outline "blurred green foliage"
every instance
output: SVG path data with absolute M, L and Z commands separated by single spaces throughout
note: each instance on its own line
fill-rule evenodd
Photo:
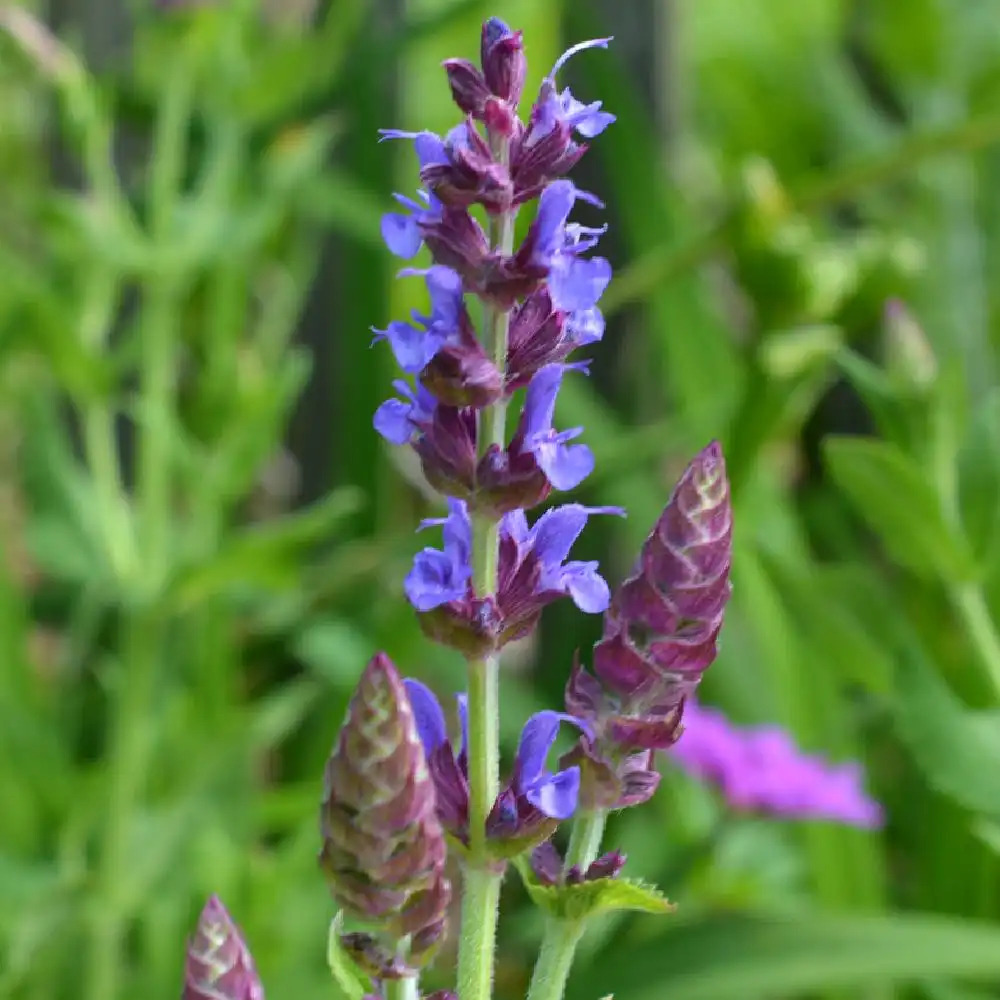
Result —
M 560 401 L 563 425 L 583 424 L 599 461 L 580 498 L 629 507 L 628 522 L 595 526 L 582 545 L 619 578 L 689 455 L 713 436 L 723 439 L 732 469 L 737 525 L 733 605 L 705 694 L 743 722 L 780 721 L 809 749 L 862 760 L 889 822 L 880 834 L 730 815 L 712 792 L 670 772 L 651 806 L 616 817 L 610 832 L 635 874 L 658 882 L 681 904 L 679 916 L 608 919 L 583 949 L 570 997 L 646 1000 L 889 992 L 903 982 L 932 1000 L 983 996 L 970 982 L 1000 977 L 1000 581 L 1000 343 L 1000 42 L 994 5 L 923 0 L 700 0 L 696 3 L 591 3 L 333 0 L 312 14 L 307 5 L 244 0 L 159 12 L 136 2 L 126 46 L 84 53 L 86 4 L 56 40 L 24 5 L 0 5 L 0 788 L 0 998 L 99 1000 L 177 996 L 185 938 L 206 895 L 217 891 L 242 923 L 273 997 L 336 996 L 324 959 L 331 905 L 315 865 L 320 772 L 356 674 L 377 647 L 448 691 L 461 685 L 461 664 L 422 640 L 399 588 L 427 500 L 407 455 L 385 453 L 370 428 L 370 413 L 388 393 L 389 365 L 366 333 L 412 305 L 377 234 L 391 192 L 417 186 L 407 149 L 374 144 L 376 127 L 445 128 L 455 119 L 438 62 L 477 51 L 479 20 L 494 12 L 525 29 L 536 83 L 566 39 L 619 34 L 611 54 L 581 58 L 570 77 L 585 100 L 600 97 L 620 118 L 589 155 L 582 178 L 608 200 L 617 277 L 606 299 L 611 324 L 589 381 L 571 380 Z M 535 643 L 508 656 L 501 728 L 508 747 L 527 711 L 557 701 L 574 650 L 593 642 L 598 625 L 554 607 Z M 505 894 L 498 996 L 522 996 L 540 926 L 514 879 Z

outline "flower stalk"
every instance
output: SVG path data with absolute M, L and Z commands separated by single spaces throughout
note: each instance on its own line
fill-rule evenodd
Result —
M 583 921 L 549 916 L 546 922 L 539 956 L 532 974 L 527 1000 L 559 1000 L 563 997 L 577 947 L 585 929 Z M 573 821 L 571 835 L 563 868 L 565 873 L 575 866 L 584 872 L 598 856 L 607 820 L 607 811 L 599 809 L 579 812 Z
M 490 861 L 486 843 L 486 823 L 499 789 L 499 653 L 492 653 L 470 662 L 468 682 L 470 849 L 464 872 L 458 962 L 458 980 L 460 1000 L 490 1000 L 503 869 Z M 488 516 L 475 518 L 472 569 L 475 591 L 480 594 L 494 594 L 498 591 L 499 531 L 497 518 Z M 484 309 L 482 345 L 499 372 L 506 368 L 510 309 L 488 304 Z M 483 456 L 492 448 L 504 449 L 506 442 L 506 401 L 502 394 L 492 405 L 480 411 L 479 453 Z M 507 256 L 512 250 L 515 210 L 510 208 L 490 218 L 488 234 L 492 250 Z M 495 162 L 506 167 L 509 161 L 509 138 L 490 129 L 489 143 Z

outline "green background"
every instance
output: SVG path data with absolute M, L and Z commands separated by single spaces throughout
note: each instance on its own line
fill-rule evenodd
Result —
M 243 926 L 273 999 L 338 996 L 324 962 L 331 903 L 316 866 L 319 778 L 356 675 L 377 648 L 445 692 L 461 687 L 462 662 L 423 640 L 400 592 L 421 517 L 437 512 L 409 453 L 387 451 L 371 429 L 371 412 L 390 393 L 391 359 L 368 331 L 423 305 L 417 282 L 398 282 L 377 228 L 392 193 L 417 187 L 408 144 L 375 144 L 377 127 L 445 130 L 457 120 L 439 64 L 447 56 L 476 57 L 480 20 L 493 13 L 526 30 L 530 94 L 563 47 L 578 39 L 614 33 L 612 50 L 578 55 L 566 75 L 576 94 L 619 115 L 573 176 L 608 202 L 605 251 L 616 267 L 591 378 L 566 380 L 558 426 L 582 425 L 599 464 L 577 499 L 629 507 L 629 520 L 595 519 L 576 551 L 621 579 L 689 456 L 715 436 L 726 446 L 736 514 L 734 590 L 719 658 L 702 690 L 741 723 L 781 722 L 807 750 L 860 761 L 889 821 L 878 833 L 731 815 L 715 793 L 670 769 L 652 804 L 613 818 L 608 843 L 628 851 L 630 873 L 658 882 L 681 905 L 677 917 L 606 919 L 584 944 L 570 1000 L 740 1000 L 760 996 L 983 998 L 1000 977 L 1000 651 L 995 620 L 1000 502 L 1000 285 L 1000 6 L 993 0 L 665 0 L 477 2 L 338 0 L 323 6 L 242 0 L 160 12 L 145 4 L 62 2 L 45 11 L 0 3 L 0 997 L 21 1000 L 158 1000 L 179 995 L 184 943 L 206 895 L 217 891 Z M 501 728 L 507 754 L 528 712 L 557 704 L 574 650 L 591 646 L 601 627 L 564 602 L 547 611 L 540 634 L 505 657 Z M 522 997 L 541 925 L 514 876 L 505 887 L 497 995 Z M 427 982 L 447 986 L 454 960 L 446 952 Z

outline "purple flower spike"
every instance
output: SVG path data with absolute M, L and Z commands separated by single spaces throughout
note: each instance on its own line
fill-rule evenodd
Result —
M 665 687 L 656 703 L 673 707 L 692 690 L 715 657 L 717 638 L 731 589 L 729 579 L 732 550 L 732 513 L 725 465 L 720 446 L 714 441 L 690 463 L 643 549 L 637 571 L 619 587 L 605 623 L 604 637 L 595 649 L 595 671 L 604 683 L 624 696 L 631 696 L 641 688 Z
M 450 498 L 448 502 L 449 514 L 444 518 L 424 520 L 420 529 L 434 525 L 443 525 L 443 550 L 424 548 L 415 558 L 413 566 L 404 583 L 404 590 L 412 605 L 420 612 L 430 611 L 449 602 L 461 600 L 468 594 L 471 575 L 471 556 L 472 528 L 465 502 Z
M 560 433 L 555 431 L 552 424 L 556 400 L 566 364 L 549 364 L 537 371 L 528 388 L 522 416 L 523 449 L 531 453 L 553 487 L 563 491 L 575 489 L 592 471 L 594 466 L 593 453 L 583 444 L 571 445 L 567 443 L 582 433 L 582 428 L 573 428 Z
M 864 793 L 861 768 L 855 763 L 833 765 L 819 757 L 803 754 L 784 730 L 769 726 L 742 729 L 735 727 L 719 710 L 703 707 L 692 699 L 685 706 L 683 735 L 671 751 L 670 758 L 689 774 L 718 785 L 733 809 L 744 812 L 755 812 L 792 820 L 821 819 L 864 828 L 879 827 L 884 819 L 881 807 Z
M 195 933 L 187 946 L 182 1000 L 264 1000 L 265 994 L 251 955 L 238 928 L 217 896 L 212 895 L 200 915 Z

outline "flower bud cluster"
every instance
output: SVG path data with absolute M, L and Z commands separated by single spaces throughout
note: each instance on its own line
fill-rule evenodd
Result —
M 594 648 L 593 675 L 576 663 L 566 688 L 566 709 L 595 729 L 595 739 L 583 738 L 569 757 L 584 769 L 583 801 L 594 808 L 620 808 L 641 803 L 653 794 L 660 778 L 652 763 L 655 751 L 669 748 L 679 738 L 684 701 L 692 694 L 716 655 L 716 642 L 731 589 L 729 580 L 732 552 L 732 516 L 729 487 L 721 448 L 714 441 L 695 457 L 681 477 L 665 509 L 644 544 L 635 570 L 617 589 L 605 614 L 603 636 Z
M 430 957 L 444 934 L 451 889 L 444 872 L 447 848 L 439 821 L 433 784 L 411 705 L 401 678 L 387 656 L 379 653 L 369 662 L 354 693 L 337 744 L 327 763 L 320 820 L 322 840 L 321 864 L 332 894 L 345 913 L 363 924 L 366 930 L 345 934 L 340 941 L 362 967 L 379 979 L 408 977 Z
M 199 917 L 195 932 L 187 946 L 182 1000 L 264 1000 L 265 993 L 252 957 L 240 931 L 217 896 L 213 895 L 205 905 Z

